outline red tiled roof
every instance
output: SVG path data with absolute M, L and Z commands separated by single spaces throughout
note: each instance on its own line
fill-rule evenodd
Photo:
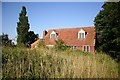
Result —
M 43 40 L 39 39 L 38 40 L 31 44 L 31 48 L 33 48 L 41 41 Z
M 62 40 L 66 45 L 70 46 L 74 46 L 87 45 L 94 45 L 95 33 L 95 29 L 92 25 L 92 27 L 88 27 L 78 28 L 69 28 L 59 29 L 55 29 L 49 30 L 45 37 L 44 36 L 44 41 L 46 44 L 47 45 L 55 45 L 56 44 L 55 40 L 50 39 L 50 35 L 52 31 L 55 31 L 57 34 L 57 39 L 62 39 Z M 89 34 L 86 34 L 86 37 L 83 39 L 78 39 L 78 32 L 82 29 Z

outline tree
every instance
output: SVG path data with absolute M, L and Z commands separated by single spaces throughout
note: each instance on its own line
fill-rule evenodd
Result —
M 38 38 L 38 34 L 35 34 L 34 31 L 30 31 L 28 32 L 27 43 L 27 47 L 30 47 L 30 43 L 31 44 L 37 40 Z
M 28 17 L 26 16 L 27 12 L 26 13 L 26 9 L 23 5 L 20 15 L 19 13 L 19 22 L 17 22 L 17 32 L 18 36 L 17 41 L 17 45 L 26 45 L 28 36 L 29 25 L 28 21 Z
M 0 35 L 0 45 L 5 46 L 14 46 L 14 42 L 13 44 L 12 40 L 9 39 L 8 34 L 6 34 L 2 33 L 4 34 Z
M 103 8 L 95 18 L 94 23 L 96 27 L 96 47 L 97 51 L 101 51 L 106 52 L 112 55 L 112 57 L 113 57 L 117 58 L 120 53 L 120 48 L 119 50 L 120 46 L 120 2 L 107 2 L 103 4 L 102 8 Z

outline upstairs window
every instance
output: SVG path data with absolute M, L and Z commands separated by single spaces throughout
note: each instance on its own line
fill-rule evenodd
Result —
M 55 39 L 56 38 L 55 34 L 51 34 L 51 39 Z
M 90 47 L 88 46 L 83 46 L 83 51 L 88 52 L 90 52 Z
M 79 38 L 85 38 L 85 34 L 83 33 L 79 33 Z
M 53 31 L 50 35 L 50 39 L 51 39 L 55 40 L 56 38 L 56 33 Z
M 85 38 L 85 32 L 82 28 L 78 33 L 78 39 L 82 39 Z

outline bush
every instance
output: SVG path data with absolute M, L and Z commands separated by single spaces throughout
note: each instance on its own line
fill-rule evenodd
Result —
M 62 50 L 62 51 L 67 49 L 67 47 L 61 39 L 58 39 L 56 42 L 55 49 L 59 51 Z
M 44 41 L 40 41 L 38 44 L 38 47 L 42 47 L 45 48 L 46 46 L 45 42 Z

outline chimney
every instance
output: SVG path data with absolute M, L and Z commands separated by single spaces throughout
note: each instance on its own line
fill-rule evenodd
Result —
M 45 29 L 43 32 L 43 38 L 46 36 L 47 32 Z

